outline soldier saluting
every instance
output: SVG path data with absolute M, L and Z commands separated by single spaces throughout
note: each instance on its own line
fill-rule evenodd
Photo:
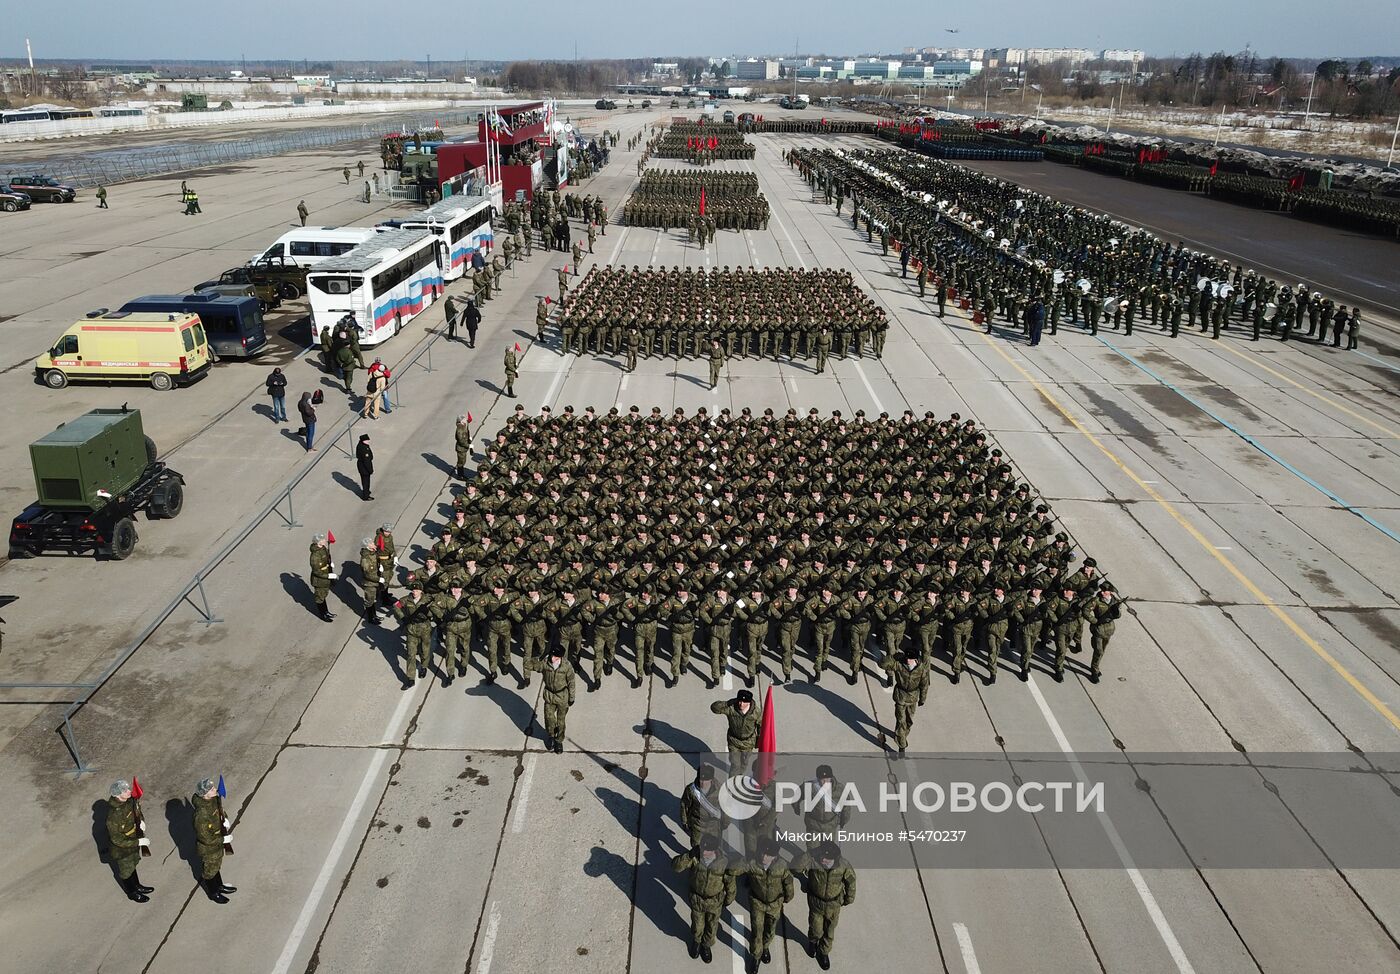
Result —
M 727 718 L 727 742 L 729 757 L 729 774 L 733 776 L 746 773 L 755 751 L 762 718 L 761 708 L 755 703 L 752 692 L 747 689 L 741 689 L 733 700 L 712 702 L 710 712 Z

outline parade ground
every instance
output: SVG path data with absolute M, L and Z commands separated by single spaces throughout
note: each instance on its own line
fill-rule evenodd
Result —
M 1395 350 L 1395 245 L 1289 221 L 1290 245 L 1219 230 L 1261 214 L 1105 177 L 1025 177 L 1027 184 L 1104 208 L 1155 227 L 1171 209 L 1169 231 L 1292 276 L 1361 292 L 1367 317 L 1359 351 L 1196 333 L 1061 329 L 1034 348 L 1003 329 L 988 335 L 950 302 L 942 320 L 896 259 L 819 198 L 782 156 L 792 146 L 861 145 L 862 138 L 749 134 L 757 158 L 716 166 L 755 173 L 773 211 L 766 231 L 721 231 L 703 248 L 678 231 L 610 224 L 582 265 L 847 268 L 891 321 L 882 358 L 833 358 L 822 375 L 811 360 L 730 359 L 712 390 L 706 360 L 644 359 L 629 373 L 615 355 L 561 355 L 557 329 L 536 342 L 534 310 L 571 257 L 539 249 L 507 273 L 473 347 L 444 339 L 440 303 L 373 352 L 395 369 L 395 409 L 364 421 L 317 361 L 303 309 L 269 315 L 272 350 L 250 363 L 223 363 L 190 389 L 36 385 L 31 360 L 84 313 L 144 294 L 178 292 L 248 259 L 291 226 L 304 199 L 313 225 L 368 226 L 411 209 L 344 185 L 342 166 L 378 166 L 377 146 L 280 157 L 112 187 L 106 212 L 90 199 L 5 216 L 0 244 L 0 393 L 11 405 L 0 438 L 0 507 L 10 518 L 34 498 L 26 444 L 87 409 L 130 404 L 188 488 L 179 519 L 141 523 L 138 550 L 123 563 L 49 556 L 0 565 L 6 627 L 0 682 L 82 683 L 101 673 L 202 567 L 299 480 L 297 488 L 202 580 L 212 625 L 190 603 L 178 607 L 72 720 L 85 775 L 56 729 L 71 694 L 40 688 L 6 691 L 0 706 L 1 937 L 8 970 L 250 974 L 404 972 L 657 974 L 689 968 L 687 882 L 670 864 L 686 847 L 678 800 L 703 754 L 725 751 L 725 724 L 709 708 L 745 685 L 737 658 L 716 690 L 706 690 L 698 655 L 674 689 L 654 674 L 632 689 L 633 650 L 625 627 L 617 672 L 577 698 L 562 755 L 545 751 L 539 681 L 517 690 L 518 648 L 508 677 L 486 686 L 479 665 L 447 687 L 438 672 L 405 691 L 399 625 L 364 626 L 356 584 L 359 541 L 392 522 L 405 570 L 418 566 L 452 510 L 454 420 L 467 412 L 479 445 L 515 408 L 763 409 L 973 418 L 1052 509 L 1077 551 L 1092 555 L 1128 602 L 1097 685 L 1076 669 L 1060 684 L 1043 671 L 986 685 L 980 649 L 957 686 L 940 660 L 911 735 L 910 754 L 1117 755 L 1150 782 L 1139 755 L 1212 755 L 1237 766 L 1270 755 L 1259 777 L 1287 781 L 1277 759 L 1344 755 L 1395 791 L 1400 773 L 1400 357 Z M 841 912 L 832 969 L 1003 974 L 1214 974 L 1400 970 L 1400 872 L 1342 861 L 1330 869 L 1138 863 L 1127 847 L 1104 867 L 946 868 L 910 842 L 905 866 L 858 870 L 858 897 Z M 875 668 L 813 683 L 805 631 L 794 681 L 772 688 L 780 752 L 894 755 L 892 697 Z M 154 854 L 140 865 L 152 901 L 129 903 L 101 856 L 109 783 L 138 776 Z M 202 777 L 224 775 L 235 848 L 222 873 L 240 891 L 224 906 L 200 891 L 186 799 Z M 620 131 L 610 163 L 576 191 L 601 196 L 616 220 L 638 177 L 627 139 L 684 109 L 576 114 L 583 132 Z M 263 379 L 274 365 L 288 374 L 288 398 L 323 387 L 318 454 L 271 420 Z M 1109 808 L 1093 825 L 1108 837 L 1148 819 L 1167 833 L 1198 811 L 1153 801 L 1148 788 L 1136 804 Z M 311 612 L 307 546 L 328 529 L 336 536 L 330 625 Z M 808 973 L 806 897 L 797 895 L 765 969 Z M 743 971 L 750 919 L 744 893 L 724 914 L 713 968 Z M 1277 788 L 1277 813 L 1325 853 L 1334 837 L 1315 829 L 1310 795 Z M 373 435 L 376 500 L 361 500 L 351 448 L 362 431 Z M 520 345 L 516 399 L 504 398 L 503 351 Z M 1367 292 L 1336 268 L 1374 266 L 1389 261 Z M 199 191 L 203 215 L 181 215 L 180 179 Z M 770 655 L 755 695 L 762 701 L 777 659 Z

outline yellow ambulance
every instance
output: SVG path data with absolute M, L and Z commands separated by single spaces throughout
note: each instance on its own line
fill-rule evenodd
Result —
M 176 385 L 187 385 L 201 378 L 210 369 L 211 355 L 199 315 L 110 311 L 103 309 L 72 325 L 49 350 L 35 361 L 36 378 L 52 389 L 61 389 L 71 381 L 148 382 L 153 389 L 164 391 Z

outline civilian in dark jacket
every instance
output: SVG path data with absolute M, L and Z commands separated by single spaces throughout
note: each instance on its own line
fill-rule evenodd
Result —
M 266 389 L 272 400 L 272 417 L 274 422 L 287 422 L 285 407 L 286 378 L 278 366 L 266 377 Z
M 477 330 L 482 320 L 482 314 L 474 299 L 468 297 L 463 317 L 468 338 L 468 347 L 475 347 Z
M 316 452 L 314 445 L 314 440 L 316 424 L 316 412 L 312 400 L 312 392 L 303 392 L 298 404 L 298 410 L 304 426 L 301 432 L 305 435 L 306 452 Z
M 362 496 L 365 501 L 369 501 L 374 498 L 370 492 L 371 477 L 373 472 L 373 453 L 369 442 L 370 438 L 369 434 L 362 434 L 359 439 L 355 455 L 359 474 L 362 486 Z

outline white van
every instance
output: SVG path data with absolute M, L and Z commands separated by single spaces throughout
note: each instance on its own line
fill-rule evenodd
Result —
M 373 228 L 349 227 L 308 227 L 295 228 L 284 234 L 268 249 L 253 256 L 250 263 L 266 258 L 281 257 L 301 267 L 308 268 L 328 258 L 346 253 L 377 234 L 377 230 Z

